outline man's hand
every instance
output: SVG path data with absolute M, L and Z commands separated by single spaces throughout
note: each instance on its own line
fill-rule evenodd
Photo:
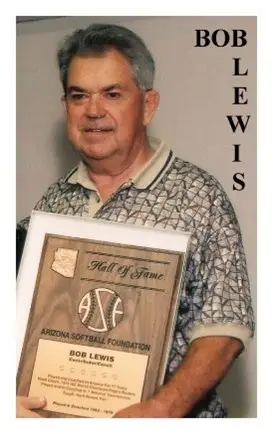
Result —
M 152 398 L 150 400 L 144 401 L 140 403 L 134 404 L 117 412 L 112 418 L 165 418 L 172 417 L 168 413 L 166 407 Z
M 152 398 L 137 404 L 132 405 L 117 412 L 113 417 L 118 418 L 177 418 L 186 417 L 192 408 L 213 388 L 221 381 L 233 361 L 242 349 L 242 343 L 238 340 L 234 338 L 223 336 L 209 336 L 197 339 L 192 342 L 184 359 L 180 366 L 168 382 L 158 390 Z
M 16 399 L 16 417 L 19 418 L 37 418 L 41 417 L 39 414 L 31 410 L 37 409 L 41 409 L 45 407 L 46 403 L 46 398 L 44 397 L 33 397 L 17 396 Z

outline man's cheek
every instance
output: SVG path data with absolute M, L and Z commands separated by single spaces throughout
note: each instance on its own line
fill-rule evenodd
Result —
M 75 139 L 75 141 L 79 138 L 80 134 L 79 130 L 75 127 L 71 125 L 69 126 L 68 127 L 68 137 L 70 141 L 74 141 Z M 76 146 L 76 143 L 75 144 Z

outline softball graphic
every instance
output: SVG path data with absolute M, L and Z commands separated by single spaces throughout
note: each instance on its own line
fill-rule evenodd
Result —
M 80 320 L 84 326 L 90 330 L 97 332 L 106 332 L 116 327 L 122 319 L 123 315 L 123 304 L 120 296 L 113 291 L 107 288 L 96 288 L 84 294 L 79 304 L 78 312 Z

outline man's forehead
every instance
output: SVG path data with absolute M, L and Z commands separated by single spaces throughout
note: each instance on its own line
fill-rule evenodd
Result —
M 101 87 L 96 86 L 96 91 L 104 91 L 119 90 L 125 90 L 129 87 L 121 83 L 115 82 L 112 83 L 110 83 Z M 68 86 L 68 90 L 67 88 L 68 93 L 75 92 L 79 92 L 94 91 L 89 87 L 91 86 L 85 86 L 73 85 L 73 83 L 69 83 Z

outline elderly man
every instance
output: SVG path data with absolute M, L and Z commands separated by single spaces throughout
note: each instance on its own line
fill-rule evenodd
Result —
M 65 40 L 58 53 L 58 59 L 64 94 L 62 98 L 67 120 L 68 137 L 81 157 L 79 165 L 57 182 L 50 186 L 35 208 L 42 211 L 93 217 L 110 221 L 192 232 L 192 239 L 186 273 L 186 288 L 181 298 L 179 312 L 164 385 L 149 399 L 121 410 L 113 417 L 168 417 L 226 417 L 226 410 L 214 389 L 222 379 L 235 358 L 242 350 L 253 333 L 254 325 L 246 263 L 239 226 L 233 208 L 219 183 L 209 174 L 192 164 L 179 159 L 162 141 L 147 136 L 147 127 L 155 114 L 159 101 L 159 94 L 153 87 L 155 68 L 153 58 L 141 39 L 131 31 L 119 26 L 97 24 L 75 32 Z M 46 402 L 46 398 L 18 397 L 18 417 L 38 417 L 33 409 L 42 408 Z M 19 223 L 19 231 L 27 230 L 28 218 Z

